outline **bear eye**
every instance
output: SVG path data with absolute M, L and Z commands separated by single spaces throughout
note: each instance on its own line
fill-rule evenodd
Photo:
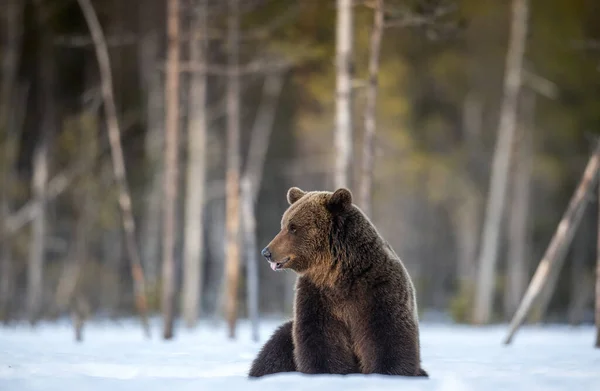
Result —
M 297 230 L 297 228 L 295 224 L 290 224 L 288 228 L 288 231 L 291 233 L 295 234 Z

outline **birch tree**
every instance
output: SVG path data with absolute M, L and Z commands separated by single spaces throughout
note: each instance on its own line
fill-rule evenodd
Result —
M 239 56 L 239 0 L 229 0 L 228 29 L 228 69 L 227 92 L 227 134 L 226 179 L 226 238 L 225 242 L 226 264 L 226 298 L 225 309 L 228 326 L 228 336 L 235 339 L 238 304 L 238 290 L 240 271 L 240 170 L 241 163 L 240 154 L 240 105 Z
M 500 114 L 497 139 L 493 159 L 482 238 L 482 244 L 480 252 L 473 320 L 477 324 L 489 323 L 492 315 L 492 307 L 495 288 L 496 267 L 498 256 L 498 245 L 500 236 L 502 219 L 504 211 L 512 144 L 516 123 L 518 99 L 522 80 L 522 67 L 526 44 L 529 8 L 528 0 L 513 0 L 512 4 L 511 25 L 505 68 L 504 85 L 504 91 Z
M 352 94 L 353 66 L 353 0 L 337 0 L 336 54 L 336 105 L 335 128 L 335 168 L 334 183 L 336 188 L 350 187 L 351 162 L 353 147 Z
M 205 72 L 193 72 L 191 76 L 189 97 L 190 115 L 188 126 L 188 143 L 187 184 L 184 241 L 183 307 L 183 314 L 186 325 L 191 328 L 196 325 L 200 303 L 200 297 L 202 290 L 202 261 L 204 241 L 204 213 L 204 199 L 206 175 L 206 137 L 207 133 L 206 112 L 206 91 L 207 77 Z M 207 27 L 207 0 L 201 0 L 201 6 L 197 0 L 194 5 L 190 30 L 192 36 L 200 32 L 202 40 L 189 39 L 190 62 L 200 64 L 204 63 L 207 53 L 206 37 Z
M 161 303 L 163 315 L 163 339 L 169 339 L 173 337 L 175 281 L 175 261 L 174 256 L 176 221 L 176 203 L 178 191 L 178 154 L 179 132 L 179 94 L 180 28 L 180 5 L 179 0 L 167 0 L 167 43 L 166 96 L 165 152 L 164 161 L 165 166 L 163 184 L 164 197 L 163 206 L 163 241 L 162 298 Z
M 384 6 L 384 0 L 376 0 L 374 7 L 374 20 L 370 40 L 368 70 L 368 83 L 365 107 L 364 126 L 363 154 L 360 191 L 360 206 L 366 215 L 371 217 L 372 213 L 372 190 L 374 159 L 374 143 L 376 127 L 376 109 L 378 86 L 378 79 L 381 43 L 383 34 L 385 13 Z

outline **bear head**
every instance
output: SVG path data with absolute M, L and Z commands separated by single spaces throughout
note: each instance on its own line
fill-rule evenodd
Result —
M 316 191 L 306 192 L 296 187 L 291 187 L 287 193 L 288 209 L 284 212 L 281 222 L 281 230 L 261 253 L 269 262 L 273 270 L 292 270 L 299 274 L 312 273 L 312 272 L 322 274 L 324 268 L 332 268 L 335 256 L 335 251 L 332 247 L 332 233 L 336 226 L 343 223 L 345 215 L 351 214 L 353 208 L 351 191 L 342 187 L 334 192 Z

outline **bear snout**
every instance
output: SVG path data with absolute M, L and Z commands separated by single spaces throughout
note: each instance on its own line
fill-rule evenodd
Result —
M 270 260 L 272 256 L 272 255 L 267 245 L 261 252 L 261 255 L 268 260 Z

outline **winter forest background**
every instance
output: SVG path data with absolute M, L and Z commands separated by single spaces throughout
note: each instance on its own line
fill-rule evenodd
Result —
M 236 319 L 291 315 L 295 274 L 272 272 L 259 253 L 277 232 L 290 185 L 307 190 L 332 190 L 345 185 L 405 263 L 415 283 L 422 322 L 442 320 L 479 324 L 507 322 L 513 317 L 596 148 L 600 125 L 600 2 L 593 0 L 299 0 L 3 0 L 0 5 L 1 67 L 0 132 L 0 319 L 8 325 L 21 321 L 39 322 L 71 315 L 78 326 L 88 319 L 161 316 L 161 336 L 171 339 L 173 319 L 191 328 L 200 320 L 228 321 L 232 337 Z M 545 285 L 535 301 L 527 320 L 593 324 L 599 193 L 590 183 L 584 197 L 588 207 L 575 213 L 572 242 L 564 241 Z

